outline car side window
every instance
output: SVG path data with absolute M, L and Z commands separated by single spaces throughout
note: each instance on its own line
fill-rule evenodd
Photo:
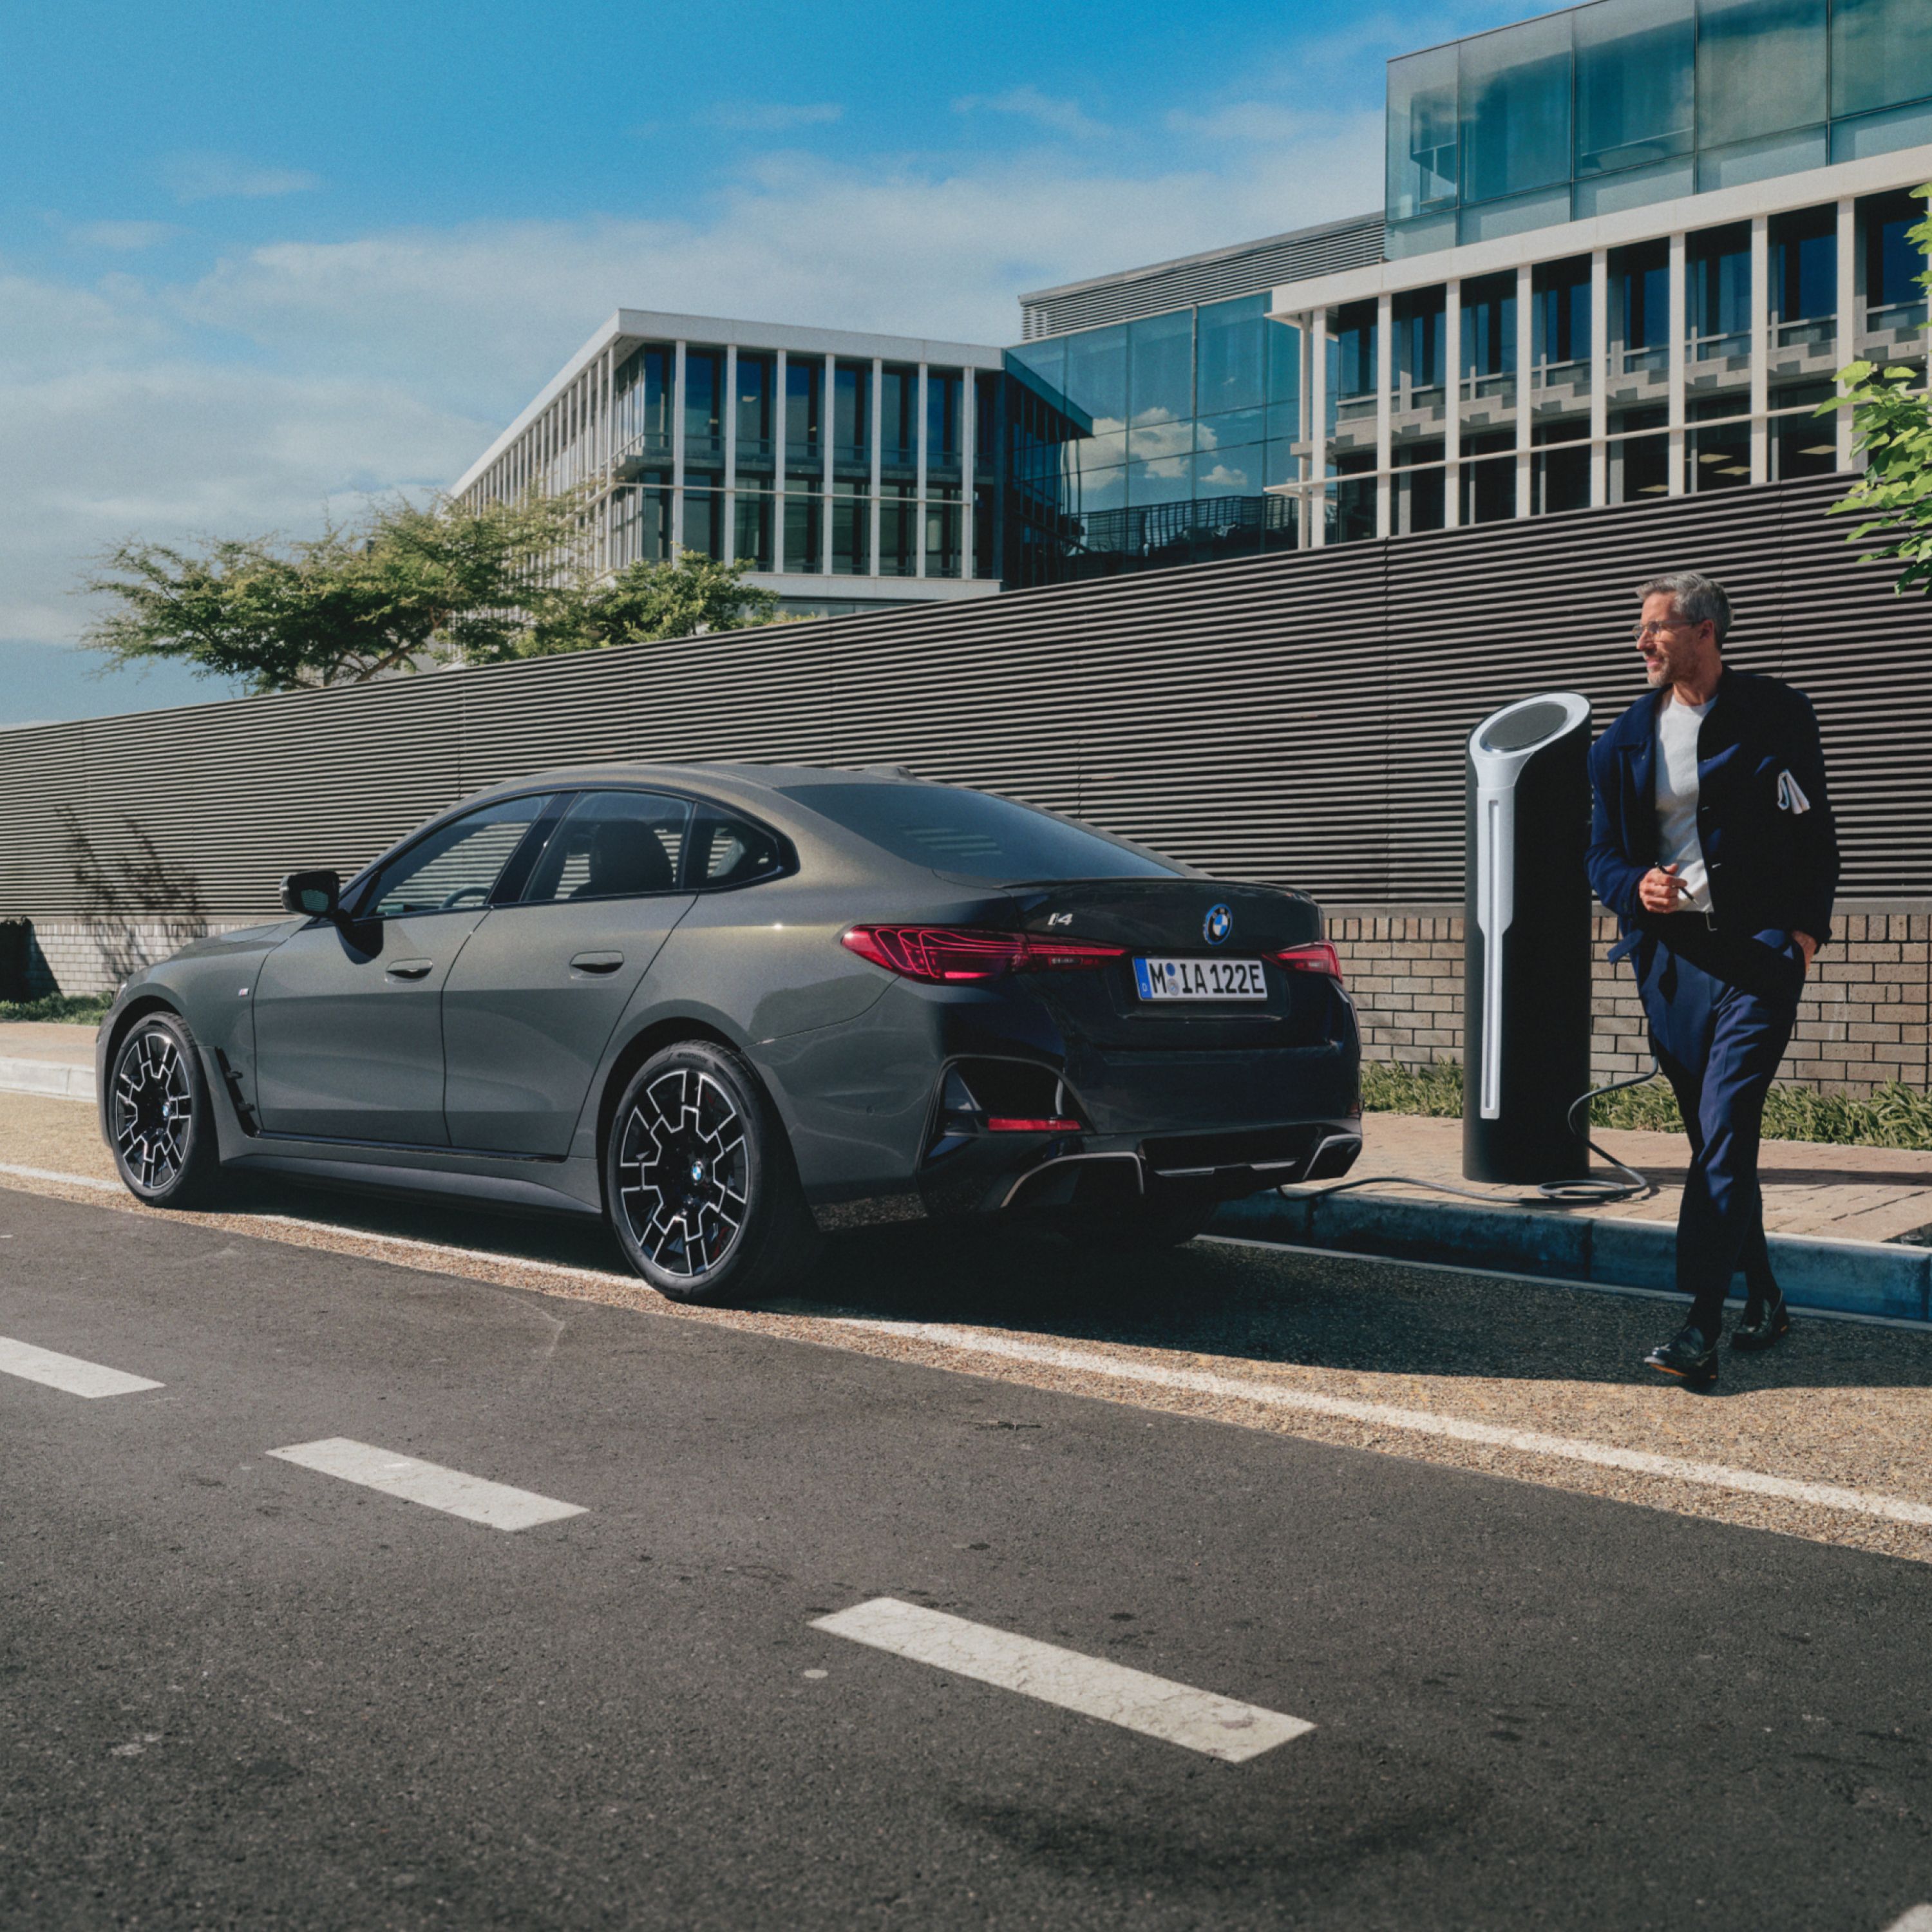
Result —
M 686 800 L 638 791 L 590 791 L 580 795 L 551 834 L 520 902 L 527 904 L 645 895 L 676 890 L 691 807 Z
M 512 798 L 479 809 L 444 825 L 410 847 L 385 866 L 357 907 L 358 917 L 388 919 L 447 910 L 482 909 L 487 905 L 498 878 L 549 802 L 546 795 Z
M 760 826 L 734 816 L 713 806 L 700 805 L 692 832 L 686 883 L 693 889 L 732 886 L 776 875 L 785 869 L 789 856 L 776 836 Z

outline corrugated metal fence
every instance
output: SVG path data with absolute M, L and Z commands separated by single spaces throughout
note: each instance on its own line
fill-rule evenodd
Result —
M 1869 900 L 1932 897 L 1932 604 L 1893 595 L 1889 572 L 1862 563 L 1822 512 L 1844 484 L 1822 480 L 1011 593 L 986 602 L 885 613 L 334 690 L 0 733 L 0 916 L 96 914 L 121 880 L 124 906 L 178 903 L 212 918 L 272 910 L 280 874 L 299 865 L 358 866 L 432 812 L 482 786 L 554 764 L 602 759 L 892 763 L 1064 808 L 1226 874 L 1298 884 L 1333 904 L 1442 903 L 1462 896 L 1462 742 L 1473 722 L 1502 702 L 1544 688 L 1583 690 L 1604 724 L 1642 687 L 1628 636 L 1634 582 L 1653 569 L 1696 566 L 1722 578 L 1735 598 L 1734 661 L 1791 678 L 1811 692 L 1822 716 L 1846 850 L 1846 894 Z

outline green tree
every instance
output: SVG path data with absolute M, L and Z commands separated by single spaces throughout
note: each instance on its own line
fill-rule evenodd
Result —
M 583 561 L 585 498 L 575 493 L 470 508 L 443 499 L 424 508 L 400 503 L 375 509 L 358 525 L 298 542 L 272 537 L 215 540 L 197 552 L 134 541 L 116 548 L 86 590 L 112 600 L 110 610 L 85 634 L 83 644 L 107 653 L 110 669 L 166 659 L 211 675 L 240 678 L 256 693 L 360 682 L 442 664 L 488 663 L 772 621 L 776 598 L 742 582 L 746 565 L 724 566 L 688 550 L 674 563 L 634 565 L 600 583 Z
M 1834 514 L 1849 512 L 1866 518 L 1851 531 L 1848 540 L 1856 542 L 1876 533 L 1885 538 L 1871 554 L 1902 564 L 1896 587 L 1901 594 L 1910 584 L 1932 592 L 1932 397 L 1928 394 L 1924 370 L 1858 359 L 1840 370 L 1841 397 L 1816 412 L 1826 416 L 1847 401 L 1852 406 L 1854 440 L 1867 461 L 1864 476 L 1833 508 Z M 1932 256 L 1932 215 L 1908 231 L 1922 252 Z M 1914 190 L 1918 196 L 1932 200 L 1932 184 Z M 1916 278 L 1932 290 L 1932 269 Z
M 606 580 L 588 584 L 524 634 L 491 650 L 489 661 L 686 637 L 781 622 L 776 595 L 743 581 L 752 564 L 747 559 L 727 564 L 688 548 L 672 561 L 633 562 Z M 485 661 L 485 653 L 472 652 L 472 661 Z

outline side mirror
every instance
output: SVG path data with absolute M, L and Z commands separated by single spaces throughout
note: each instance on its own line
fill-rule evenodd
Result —
M 284 877 L 280 887 L 281 903 L 288 912 L 307 916 L 334 919 L 340 915 L 340 874 L 334 870 L 314 870 L 294 872 Z

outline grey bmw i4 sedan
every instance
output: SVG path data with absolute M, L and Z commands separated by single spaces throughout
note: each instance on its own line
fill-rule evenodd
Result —
M 345 884 L 334 872 L 292 872 L 284 883 L 284 920 L 200 940 L 128 981 L 102 1024 L 97 1048 L 102 1127 L 128 1188 L 148 1204 L 191 1207 L 212 1198 L 226 1177 L 264 1174 L 607 1219 L 632 1268 L 671 1298 L 736 1300 L 770 1292 L 830 1232 L 893 1222 L 1002 1216 L 1111 1245 L 1174 1244 L 1198 1232 L 1221 1202 L 1273 1186 L 1345 1172 L 1360 1150 L 1359 1035 L 1316 904 L 1296 891 L 1223 881 L 1072 820 L 987 793 L 887 772 L 742 765 L 630 765 L 564 770 L 496 788 L 440 816 Z

